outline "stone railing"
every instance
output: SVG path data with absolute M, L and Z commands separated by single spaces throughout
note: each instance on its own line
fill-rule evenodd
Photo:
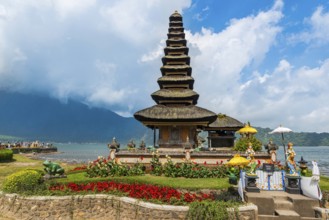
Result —
M 186 219 L 189 208 L 188 206 L 181 206 L 161 205 L 140 201 L 136 199 L 125 197 L 120 197 L 109 195 L 100 194 L 90 195 L 60 196 L 32 196 L 26 197 L 15 194 L 8 194 L 0 193 L 0 212 L 3 217 L 18 219 L 60 219 L 64 220 L 69 219 L 115 219 Z M 239 219 L 248 220 L 257 219 L 258 210 L 256 205 L 251 204 L 239 207 Z

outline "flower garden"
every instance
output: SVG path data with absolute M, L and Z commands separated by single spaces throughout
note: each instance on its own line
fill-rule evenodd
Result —
M 9 162 L 6 160 L 0 164 L 0 182 L 2 191 L 6 193 L 17 193 L 26 196 L 40 195 L 45 196 L 86 195 L 95 194 L 105 194 L 130 197 L 143 201 L 150 202 L 157 204 L 178 205 L 190 206 L 188 219 L 202 219 L 203 212 L 212 213 L 208 219 L 213 219 L 220 215 L 219 219 L 225 219 L 229 214 L 227 210 L 228 207 L 237 207 L 242 204 L 236 191 L 229 183 L 229 175 L 233 173 L 236 175 L 242 167 L 230 167 L 225 165 L 220 161 L 215 166 L 200 165 L 186 159 L 183 163 L 176 163 L 168 156 L 166 163 L 160 163 L 158 154 L 154 151 L 150 165 L 147 167 L 139 162 L 144 158 L 139 158 L 139 161 L 132 165 L 121 163 L 118 160 L 101 157 L 87 164 L 61 164 L 66 171 L 67 178 L 56 178 L 48 180 L 43 180 L 44 173 L 42 161 L 29 159 L 22 155 L 13 154 L 13 161 Z M 325 177 L 321 177 L 320 186 L 324 193 L 323 206 L 328 202 L 328 194 L 324 192 L 329 191 L 329 178 Z M 217 210 L 222 208 L 222 212 Z

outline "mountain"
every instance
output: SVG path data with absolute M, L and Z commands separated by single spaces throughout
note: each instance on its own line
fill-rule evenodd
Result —
M 288 142 L 292 142 L 295 146 L 329 146 L 329 133 L 325 133 L 305 132 L 292 132 L 288 133 L 284 133 L 285 146 Z M 282 139 L 281 134 L 268 134 L 274 129 L 266 128 L 254 127 L 256 128 L 258 132 L 255 136 L 260 140 L 261 140 L 263 144 L 267 144 L 271 138 L 276 145 L 282 145 Z
M 37 95 L 30 95 L 0 91 L 0 134 L 2 135 L 19 137 L 25 140 L 34 140 L 60 142 L 110 142 L 114 136 L 122 143 L 132 138 L 138 138 L 137 143 L 149 130 L 133 118 L 128 118 L 122 117 L 109 110 L 98 108 L 91 108 L 84 104 L 71 100 L 66 103 L 61 103 L 59 100 Z
M 142 138 L 150 145 L 153 141 L 153 134 L 151 130 L 146 128 L 140 123 L 133 118 L 128 118 L 122 117 L 109 110 L 98 108 L 91 108 L 84 104 L 71 100 L 66 103 L 63 103 L 56 99 L 37 95 L 30 95 L 0 91 L 0 140 L 6 140 L 10 141 L 21 140 L 33 140 L 57 142 L 110 142 L 114 136 L 122 143 L 127 143 L 130 139 L 134 139 L 137 145 Z M 285 144 L 289 141 L 294 143 L 295 146 L 329 146 L 329 133 L 295 132 L 284 134 Z M 273 139 L 276 144 L 281 145 L 282 141 L 280 134 L 267 134 L 273 129 L 257 127 L 258 132 L 256 136 L 264 144 L 268 143 L 269 139 Z

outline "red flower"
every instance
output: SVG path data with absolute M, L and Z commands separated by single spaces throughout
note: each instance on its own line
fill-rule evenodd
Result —
M 208 162 L 204 161 L 204 165 L 208 164 L 206 163 Z
M 216 161 L 216 165 L 220 164 L 218 163 L 220 162 Z
M 144 157 L 142 156 L 141 155 L 140 160 L 143 161 Z
M 262 164 L 261 163 L 260 159 L 259 161 L 258 159 L 258 165 Z
M 122 183 L 110 182 L 104 181 L 106 182 L 95 182 L 84 184 L 69 183 L 65 185 L 58 184 L 50 187 L 49 190 L 53 191 L 64 190 L 69 190 L 75 192 L 86 191 L 105 192 L 117 190 L 125 193 L 129 196 L 134 198 L 150 200 L 148 199 L 154 199 L 159 200 L 163 202 L 170 202 L 171 198 L 175 198 L 180 201 L 191 202 L 198 200 L 199 201 L 206 199 L 215 199 L 211 194 L 200 194 L 200 195 L 189 193 L 182 194 L 175 189 L 166 187 L 161 187 L 152 185 L 144 184 L 128 184 Z

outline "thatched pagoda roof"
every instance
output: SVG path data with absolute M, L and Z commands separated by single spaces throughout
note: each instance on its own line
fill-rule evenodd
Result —
M 146 122 L 155 120 L 161 122 L 180 122 L 205 121 L 209 121 L 211 122 L 215 120 L 217 116 L 216 114 L 206 109 L 196 106 L 192 105 L 186 106 L 180 106 L 176 107 L 170 106 L 170 107 L 163 105 L 154 105 L 154 106 L 139 111 L 134 114 L 135 118 L 140 121 Z
M 241 122 L 235 119 L 224 114 L 219 114 L 218 113 L 217 118 L 213 123 L 209 124 L 208 128 L 205 129 L 207 130 L 211 130 L 224 129 L 235 130 L 239 130 L 239 129 L 244 127 L 244 124 Z
M 184 98 L 197 97 L 200 95 L 194 91 L 190 89 L 176 89 L 178 90 L 172 89 L 161 89 L 151 94 L 152 97 L 157 97 L 174 98 Z
M 158 80 L 158 82 L 181 82 L 190 81 L 194 81 L 193 77 L 189 76 L 162 76 L 164 77 L 160 77 Z

